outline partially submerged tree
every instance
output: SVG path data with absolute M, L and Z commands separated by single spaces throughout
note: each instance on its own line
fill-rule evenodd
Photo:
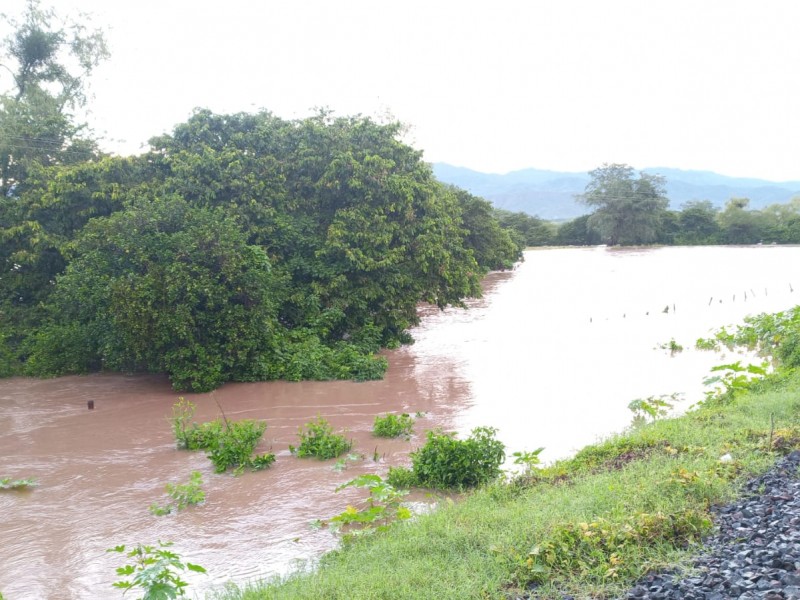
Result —
M 200 111 L 170 134 L 153 140 L 150 154 L 126 159 L 109 157 L 80 165 L 37 168 L 21 196 L 0 204 L 0 258 L 16 270 L 0 281 L 0 305 L 29 316 L 26 326 L 9 331 L 29 374 L 46 375 L 106 369 L 167 372 L 177 388 L 200 391 L 230 380 L 279 379 L 372 379 L 381 377 L 387 362 L 375 352 L 411 340 L 406 329 L 418 322 L 417 305 L 423 300 L 443 307 L 480 294 L 480 278 L 488 269 L 514 261 L 520 250 L 494 220 L 488 203 L 439 184 L 418 151 L 400 142 L 397 124 L 381 125 L 363 117 L 333 118 L 326 114 L 289 122 L 267 113 L 223 115 Z
M 709 200 L 687 202 L 683 207 L 678 216 L 679 229 L 675 240 L 678 244 L 697 245 L 715 244 L 720 242 L 720 228 L 717 222 L 718 211 Z
M 665 180 L 662 176 L 639 173 L 637 178 L 633 168 L 623 164 L 604 164 L 603 166 L 590 172 L 591 179 L 584 193 L 576 198 L 587 205 L 596 209 L 589 219 L 589 226 L 600 234 L 603 240 L 610 245 L 624 245 L 653 243 L 657 240 L 660 226 L 668 205 L 668 200 L 665 194 Z

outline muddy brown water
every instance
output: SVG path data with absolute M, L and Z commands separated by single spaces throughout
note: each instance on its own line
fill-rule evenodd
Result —
M 312 561 L 338 542 L 329 531 L 309 528 L 311 520 L 333 516 L 365 495 L 356 489 L 334 493 L 335 487 L 364 472 L 385 473 L 389 465 L 408 464 L 408 453 L 423 441 L 425 430 L 436 426 L 465 433 L 477 425 L 496 426 L 509 452 L 545 446 L 546 461 L 561 457 L 630 423 L 627 402 L 638 397 L 683 392 L 683 407 L 702 398 L 702 378 L 714 364 L 737 358 L 692 351 L 693 341 L 715 327 L 739 321 L 745 314 L 782 309 L 794 305 L 800 247 L 754 247 L 750 248 L 674 248 L 616 251 L 602 248 L 529 251 L 519 268 L 487 277 L 484 298 L 471 302 L 471 309 L 424 310 L 414 345 L 387 353 L 391 365 L 384 381 L 229 384 L 210 394 L 182 394 L 197 405 L 196 421 L 215 420 L 223 409 L 228 419 L 264 419 L 269 423 L 260 449 L 276 452 L 278 460 L 269 470 L 240 476 L 216 475 L 203 453 L 176 450 L 168 419 L 177 396 L 164 377 L 107 374 L 40 380 L 20 378 L 0 380 L 0 477 L 34 477 L 40 485 L 28 491 L 0 492 L 0 588 L 6 600 L 50 598 L 83 599 L 122 597 L 111 585 L 123 557 L 104 551 L 115 545 L 173 540 L 181 556 L 208 569 L 209 576 L 189 574 L 190 590 L 200 595 L 231 580 L 239 582 L 287 572 L 303 560 Z M 319 415 L 346 432 L 364 458 L 337 472 L 332 461 L 297 459 L 288 453 L 300 426 Z M 165 503 L 164 484 L 186 480 L 194 469 L 203 473 L 206 504 L 165 517 L 154 517 L 147 509 L 154 502 Z M 370 432 L 377 413 L 424 412 L 411 441 L 374 439 Z M 687 349 L 673 356 L 658 347 L 673 338 Z

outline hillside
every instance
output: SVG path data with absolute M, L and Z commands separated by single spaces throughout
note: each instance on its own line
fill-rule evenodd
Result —
M 533 169 L 514 171 L 503 175 L 483 173 L 443 163 L 434 163 L 432 167 L 435 175 L 440 181 L 460 187 L 476 195 L 491 201 L 496 207 L 515 212 L 523 212 L 550 220 L 570 219 L 588 212 L 587 208 L 575 201 L 575 195 L 583 192 L 589 180 L 589 173 L 561 172 Z M 750 207 L 757 209 L 774 203 L 783 203 L 800 194 L 800 181 L 778 182 L 746 178 L 736 178 L 705 171 L 692 171 L 659 167 L 643 169 L 646 173 L 664 175 L 671 208 L 677 209 L 690 200 L 708 200 L 720 208 L 732 197 L 745 197 L 750 199 Z

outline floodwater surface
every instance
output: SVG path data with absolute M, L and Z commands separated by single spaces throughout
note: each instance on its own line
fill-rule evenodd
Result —
M 795 304 L 800 247 L 644 249 L 552 249 L 528 251 L 518 268 L 488 276 L 483 299 L 472 301 L 468 310 L 421 308 L 423 322 L 413 333 L 417 343 L 388 353 L 390 368 L 384 381 L 229 384 L 210 394 L 182 394 L 197 405 L 197 422 L 218 418 L 267 420 L 268 427 L 258 451 L 275 451 L 278 461 L 268 470 L 239 476 L 217 475 L 202 452 L 177 451 L 168 420 L 178 395 L 163 377 L 106 374 L 41 380 L 18 378 L 0 380 L 0 477 L 37 478 L 39 486 L 28 491 L 0 492 L 0 589 L 7 600 L 35 598 L 85 599 L 122 597 L 111 585 L 124 557 L 104 551 L 111 546 L 172 540 L 182 557 L 207 568 L 209 575 L 189 574 L 190 590 L 200 594 L 232 580 L 238 582 L 283 573 L 335 546 L 337 538 L 328 531 L 311 529 L 310 522 L 336 514 L 365 495 L 357 490 L 334 491 L 337 486 L 364 472 L 385 474 L 389 465 L 408 464 L 408 453 L 423 442 L 426 429 L 441 427 L 465 435 L 478 424 L 496 427 L 509 452 L 544 446 L 543 459 L 555 460 L 628 425 L 631 415 L 626 406 L 632 399 L 679 393 L 684 407 L 703 398 L 702 379 L 713 365 L 738 358 L 693 350 L 695 340 L 716 327 L 738 322 L 747 314 L 785 309 Z M 297 442 L 297 428 L 320 415 L 348 434 L 361 456 L 337 472 L 335 462 L 294 458 L 288 449 Z M 152 503 L 165 503 L 164 484 L 186 481 L 194 470 L 202 472 L 207 499 L 204 505 L 157 518 L 147 510 Z M 424 413 L 411 440 L 374 439 L 370 432 L 377 413 Z M 686 349 L 674 355 L 660 347 L 672 339 Z

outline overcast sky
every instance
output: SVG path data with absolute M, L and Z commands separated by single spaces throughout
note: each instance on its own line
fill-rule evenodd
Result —
M 392 115 L 410 126 L 408 142 L 424 151 L 424 158 L 497 174 L 527 167 L 586 172 L 606 162 L 624 162 L 638 169 L 657 166 L 716 171 L 726 175 L 800 181 L 800 3 L 795 0 L 543 0 L 511 1 L 266 0 L 213 2 L 173 0 L 55 0 L 51 3 L 62 13 L 91 12 L 95 24 L 105 29 L 113 57 L 93 77 L 92 123 L 107 149 L 123 153 L 136 152 L 148 139 L 187 119 L 196 106 L 219 112 L 269 110 L 284 118 L 306 117 L 314 107 L 327 106 L 340 115 Z M 24 0 L 2 0 L 2 11 L 21 15 Z

